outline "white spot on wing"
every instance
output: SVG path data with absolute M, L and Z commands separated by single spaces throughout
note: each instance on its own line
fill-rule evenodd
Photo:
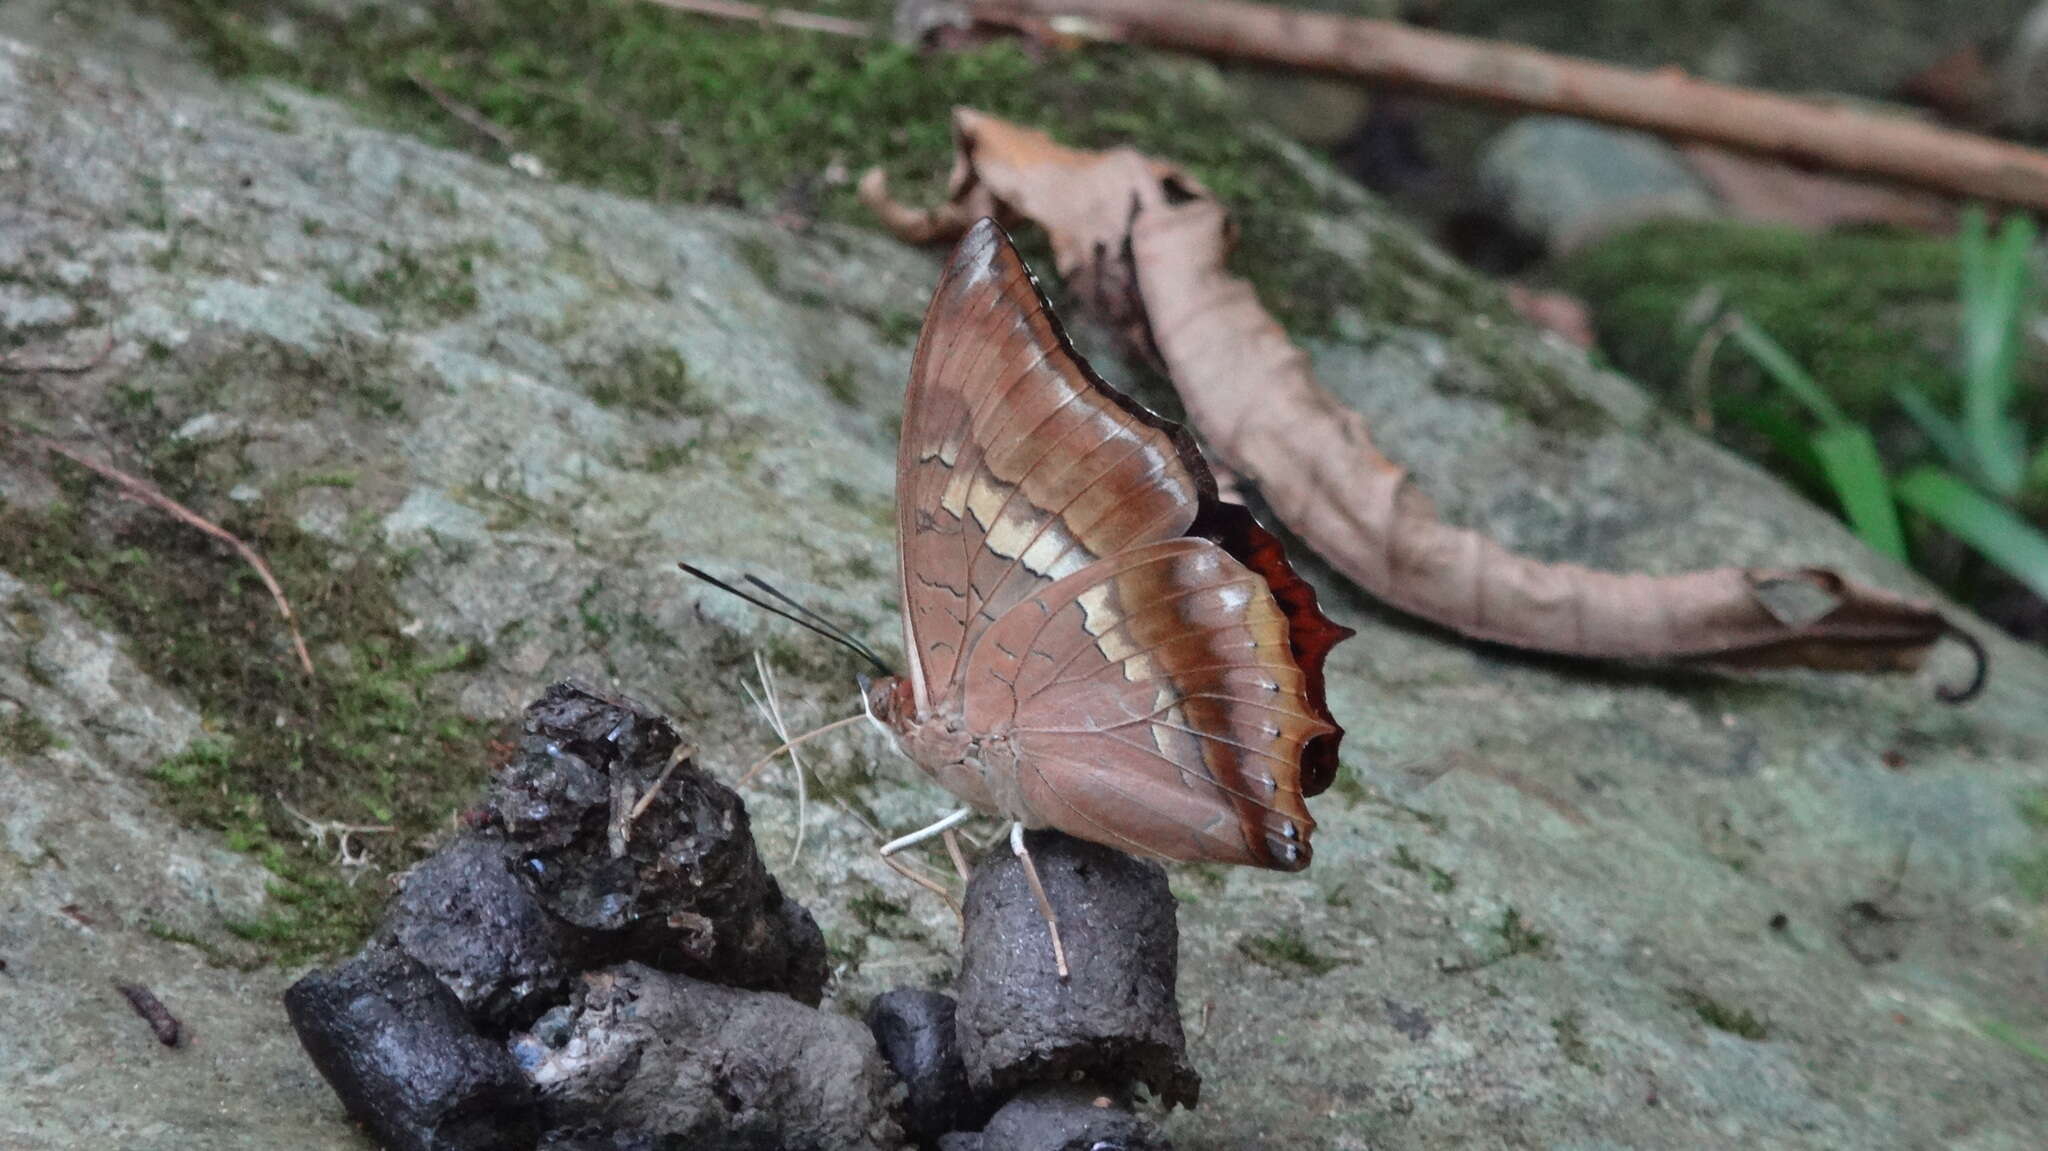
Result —
M 999 510 L 1003 504 L 1007 491 L 990 477 L 986 471 L 977 470 L 968 487 L 966 505 L 973 513 L 977 522 L 986 528 L 995 521 Z M 998 552 L 1007 558 L 1015 553 L 1014 543 L 1010 552 Z
M 1099 636 L 1114 627 L 1122 619 L 1109 605 L 1111 590 L 1109 584 L 1098 584 L 1079 593 L 1075 600 L 1084 613 L 1083 627 L 1089 634 Z
M 1218 601 L 1226 611 L 1235 615 L 1251 601 L 1251 591 L 1246 585 L 1227 585 L 1217 590 Z
M 1076 547 L 1072 538 L 1060 524 L 1049 525 L 1041 536 L 1026 549 L 1020 562 L 1029 570 L 1050 579 L 1062 578 L 1086 566 L 1093 559 L 1084 548 Z M 1097 588 L 1102 593 L 1106 598 L 1107 588 Z M 1099 635 L 1091 625 L 1090 632 Z
M 1005 559 L 1015 559 L 1031 536 L 1033 526 L 1029 521 L 1014 513 L 1003 515 L 999 521 L 987 530 L 983 546 Z

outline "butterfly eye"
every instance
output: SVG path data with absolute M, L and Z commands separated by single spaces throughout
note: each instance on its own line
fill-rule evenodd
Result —
M 885 726 L 891 722 L 898 686 L 901 681 L 894 677 L 889 677 L 878 680 L 870 680 L 865 675 L 858 678 L 866 711 L 874 721 Z

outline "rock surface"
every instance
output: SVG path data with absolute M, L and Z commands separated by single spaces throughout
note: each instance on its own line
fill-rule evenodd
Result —
M 548 680 L 574 674 L 621 686 L 681 720 L 725 779 L 773 743 L 736 685 L 756 645 L 776 653 L 793 730 L 849 714 L 852 665 L 775 621 L 678 579 L 673 560 L 759 571 L 879 644 L 893 634 L 889 514 L 896 418 L 910 349 L 873 317 L 921 309 L 936 263 L 873 232 L 826 227 L 804 237 L 729 211 L 654 206 L 537 180 L 373 129 L 336 104 L 277 87 L 222 85 L 146 20 L 63 29 L 6 7 L 1 22 L 0 115 L 0 337 L 11 344 L 114 337 L 106 363 L 83 376 L 7 375 L 0 417 L 88 440 L 122 388 L 150 390 L 194 457 L 231 463 L 214 503 L 246 490 L 278 501 L 337 549 L 409 548 L 402 598 L 421 635 L 479 643 L 483 666 L 455 675 L 467 713 L 502 721 Z M 1318 860 L 1301 876 L 1179 868 L 1182 994 L 1193 1062 L 1211 1072 L 1202 1108 L 1163 1121 L 1182 1151 L 1253 1146 L 2026 1147 L 2048 1123 L 2038 1051 L 2048 1040 L 2048 912 L 2017 872 L 2048 851 L 2024 804 L 2048 783 L 2048 662 L 2001 640 L 1988 696 L 1960 712 L 1934 703 L 1928 683 L 1785 675 L 1751 682 L 1590 669 L 1469 647 L 1384 613 L 1310 566 L 1334 615 L 1361 630 L 1330 662 L 1330 704 L 1350 730 L 1341 784 L 1316 802 Z M 127 642 L 0 559 L 0 702 L 54 735 L 0 746 L 1 1146 L 364 1147 L 292 1038 L 278 998 L 293 972 L 209 964 L 266 898 L 260 864 L 176 823 L 147 773 L 206 730 L 193 703 L 142 673 Z M 1636 388 L 1522 328 L 1494 328 L 1481 347 L 1428 326 L 1355 320 L 1312 348 L 1320 378 L 1358 408 L 1451 517 L 1548 556 L 1665 570 L 1723 562 L 1832 562 L 1888 586 L 1914 587 L 1821 512 L 1654 410 Z M 801 861 L 787 868 L 798 811 L 785 762 L 749 786 L 755 831 L 793 896 L 819 911 L 844 1008 L 954 962 L 951 914 L 874 859 L 875 833 L 921 826 L 950 805 L 864 734 L 813 743 L 804 764 L 836 802 L 810 802 Z M 1336 195 L 1317 242 L 1380 267 L 1401 299 L 1439 299 L 1468 285 L 1373 207 Z M 639 409 L 600 388 L 655 351 L 687 360 L 691 403 Z M 469 289 L 448 302 L 334 289 L 404 267 L 453 268 Z M 187 1047 L 161 1048 L 109 984 L 146 981 L 189 1026 Z M 31 459 L 0 454 L 0 498 L 34 508 L 60 495 Z M 1873 899 L 1901 914 L 1878 947 L 1842 943 L 1843 915 Z M 1419 791 L 1404 768 L 1458 767 Z M 354 486 L 303 482 L 343 468 Z
M 939 1151 L 1172 1151 L 1171 1145 L 1146 1123 L 1125 1110 L 1111 1097 L 1086 1084 L 1034 1088 L 1022 1093 L 1003 1106 L 980 1133 L 950 1135 L 939 1143 Z

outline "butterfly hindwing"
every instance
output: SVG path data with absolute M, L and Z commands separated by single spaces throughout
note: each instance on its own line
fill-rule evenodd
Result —
M 906 640 L 920 711 L 956 692 L 966 655 L 995 619 L 1045 586 L 1119 550 L 1182 535 L 1194 520 L 1207 480 L 1198 459 L 1164 424 L 1101 383 L 1068 344 L 1024 264 L 999 228 L 985 219 L 955 248 L 930 307 L 913 363 L 898 463 L 898 518 Z
M 1287 618 L 1264 579 L 1207 539 L 1180 537 L 1127 549 L 1040 589 L 1004 615 L 981 639 L 967 665 L 965 719 L 971 731 L 1008 732 L 1022 797 L 1048 824 L 1078 836 L 1151 856 L 1295 869 L 1307 866 L 1312 822 L 1302 798 L 1301 763 L 1304 746 L 1337 730 L 1318 716 L 1307 678 L 1291 657 Z

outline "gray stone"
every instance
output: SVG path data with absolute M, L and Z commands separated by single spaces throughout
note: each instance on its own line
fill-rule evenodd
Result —
M 707 771 L 729 781 L 775 742 L 738 689 L 755 647 L 771 647 L 793 731 L 853 714 L 852 665 L 821 642 L 679 578 L 673 560 L 763 573 L 881 646 L 896 634 L 890 528 L 895 428 L 910 353 L 870 319 L 923 307 L 937 263 L 873 231 L 827 226 L 801 237 L 733 211 L 653 205 L 544 182 L 367 126 L 346 107 L 279 87 L 225 84 L 182 60 L 160 24 L 126 18 L 70 27 L 76 47 L 0 45 L 0 260 L 21 282 L 85 283 L 78 325 L 112 324 L 116 343 L 103 370 L 72 378 L 6 377 L 0 419 L 86 435 L 119 386 L 153 390 L 171 429 L 208 411 L 248 432 L 211 445 L 227 478 L 194 498 L 213 509 L 236 482 L 283 494 L 288 519 L 323 495 L 415 551 L 400 597 L 423 637 L 489 654 L 451 679 L 471 715 L 506 722 L 549 681 L 574 673 L 622 687 L 685 725 Z M 1180 867 L 1180 995 L 1192 1058 L 1210 1073 L 1202 1109 L 1161 1120 L 1182 1151 L 1262 1146 L 1402 1149 L 1492 1146 L 2033 1147 L 2048 1118 L 2041 1087 L 2048 911 L 2014 873 L 2048 849 L 2020 805 L 2048 782 L 2048 660 L 1993 635 L 1990 690 L 1961 711 L 1934 702 L 1928 680 L 1781 674 L 1745 681 L 1592 668 L 1471 647 L 1385 612 L 1306 563 L 1332 614 L 1361 632 L 1331 657 L 1330 705 L 1349 730 L 1339 785 L 1315 800 L 1317 862 L 1300 875 Z M 0 693 L 63 742 L 0 747 L 0 1145 L 355 1150 L 364 1144 L 293 1038 L 278 999 L 293 972 L 238 970 L 227 924 L 262 913 L 266 873 L 215 835 L 179 827 L 146 773 L 206 731 L 195 705 L 139 670 L 127 640 L 72 609 L 1 554 Z M 1356 318 L 1310 348 L 1317 371 L 1452 518 L 1545 556 L 1660 571 L 1723 563 L 1827 563 L 1900 591 L 1926 586 L 1858 545 L 1836 520 L 1656 410 L 1635 386 L 1505 320 L 1446 328 Z M 786 758 L 743 788 L 756 838 L 790 895 L 816 911 L 838 972 L 829 1006 L 856 1012 L 876 993 L 955 966 L 959 928 L 950 911 L 875 859 L 876 834 L 921 827 L 952 804 L 860 728 L 805 745 L 813 791 L 794 865 L 798 806 Z M 1382 269 L 1392 300 L 1465 299 L 1471 284 L 1400 224 L 1330 181 L 1335 213 L 1309 221 L 1313 244 Z M 429 255 L 475 241 L 477 308 L 452 320 L 361 308 L 323 289 L 386 251 Z M 667 415 L 593 400 L 601 369 L 652 347 L 683 356 L 706 415 Z M 374 415 L 306 367 L 376 362 L 403 413 Z M 187 1046 L 161 1048 L 111 987 L 148 983 L 188 1026 Z M 34 459 L 0 452 L 0 499 L 36 508 L 61 495 Z M 66 32 L 2 5 L 0 32 L 49 43 Z M 177 237 L 136 222 L 154 187 L 164 191 Z M 635 624 L 600 638 L 583 625 L 579 602 Z M 740 247 L 778 260 L 785 288 L 762 282 Z M 304 475 L 344 469 L 355 487 L 300 489 Z M 1875 932 L 1858 901 L 1910 915 Z M 1757 1040 L 1722 1029 L 1743 1011 L 1765 1025 Z M 845 403 L 820 383 L 843 367 Z
M 1087 1083 L 1035 1087 L 1020 1093 L 998 1111 L 970 1145 L 962 1141 L 959 1151 L 1172 1151 L 1172 1145 L 1152 1127 L 1125 1109 L 1124 1101 Z M 954 1151 L 954 1144 L 942 1144 L 942 1151 Z
M 1716 199 L 1671 146 L 1650 135 L 1565 118 L 1531 117 L 1517 121 L 1487 144 L 1477 167 L 1480 192 L 1493 211 L 1514 229 L 1555 252 L 1566 252 L 1617 228 L 1658 218 L 1702 218 L 1715 214 Z

